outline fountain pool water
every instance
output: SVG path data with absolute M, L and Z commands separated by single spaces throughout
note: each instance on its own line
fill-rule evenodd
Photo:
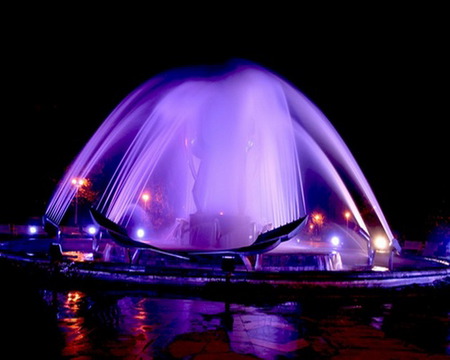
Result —
M 232 61 L 223 66 L 176 69 L 154 77 L 129 94 L 105 120 L 75 159 L 57 187 L 45 215 L 58 225 L 66 220 L 68 210 L 80 188 L 72 185 L 72 178 L 87 179 L 99 195 L 92 205 L 111 220 L 126 228 L 132 238 L 164 247 L 178 247 L 202 249 L 215 249 L 249 245 L 261 233 L 293 221 L 302 216 L 309 215 L 308 223 L 297 236 L 277 250 L 290 252 L 338 249 L 355 263 L 368 256 L 367 239 L 381 233 L 392 241 L 392 233 L 372 191 L 360 168 L 343 140 L 326 117 L 306 96 L 285 80 L 258 65 L 244 61 Z

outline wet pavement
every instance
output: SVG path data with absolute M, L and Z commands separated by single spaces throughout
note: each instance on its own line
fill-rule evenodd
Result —
M 383 293 L 355 294 L 336 291 L 327 295 L 301 294 L 296 298 L 265 301 L 255 293 L 251 302 L 225 302 L 220 300 L 151 293 L 147 291 L 63 290 L 42 289 L 2 273 L 1 279 L 3 287 L 0 310 L 1 323 L 0 358 L 23 359 L 33 358 L 54 359 L 197 359 L 441 359 L 450 359 L 450 300 L 448 283 L 425 288 L 418 287 L 412 291 L 389 290 Z
M 53 288 L 37 283 L 30 273 L 17 271 L 6 261 L 0 264 L 0 359 L 21 359 L 40 358 L 50 360 L 127 359 L 160 359 L 164 360 L 185 359 L 274 359 L 450 359 L 450 278 L 426 285 L 413 285 L 406 288 L 376 289 L 333 289 L 325 291 L 316 291 L 306 288 L 289 295 L 269 294 L 256 286 L 249 294 L 210 293 L 206 294 L 177 294 L 161 291 L 108 289 L 100 286 L 86 287 Z M 431 263 L 413 258 L 402 258 L 396 264 L 396 268 L 416 269 Z

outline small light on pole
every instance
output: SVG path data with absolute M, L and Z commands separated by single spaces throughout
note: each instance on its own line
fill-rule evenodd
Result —
M 320 231 L 324 223 L 325 218 L 324 215 L 318 212 L 314 212 L 312 216 L 312 222 L 313 228 L 311 228 L 311 230 L 315 229 L 314 231 L 316 235 L 320 235 Z
M 313 214 L 313 222 L 317 225 L 323 225 L 324 221 L 324 216 L 320 213 L 317 213 Z
M 346 211 L 344 215 L 346 219 L 346 225 L 348 229 L 349 218 L 351 217 L 351 213 L 348 211 Z
M 144 193 L 142 196 L 142 200 L 144 201 L 144 206 L 146 210 L 147 208 L 147 203 L 150 198 L 150 195 L 148 193 Z
M 75 200 L 75 212 L 74 219 L 75 225 L 78 225 L 78 194 L 80 187 L 84 185 L 85 183 L 85 179 L 81 178 L 73 178 L 71 181 L 72 184 L 76 187 Z

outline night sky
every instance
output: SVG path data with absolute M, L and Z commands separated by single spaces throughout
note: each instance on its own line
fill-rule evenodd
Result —
M 279 75 L 305 94 L 324 112 L 346 142 L 366 176 L 394 232 L 404 237 L 420 239 L 430 227 L 429 216 L 449 215 L 448 64 L 449 26 L 443 9 L 442 8 L 354 9 L 352 14 L 338 15 L 331 9 L 314 11 L 286 9 L 276 12 L 266 9 L 266 14 L 228 11 L 219 19 L 212 9 L 204 9 L 208 16 L 197 13 L 191 16 L 179 9 L 176 17 L 167 12 L 116 11 L 114 16 L 87 13 L 79 10 L 69 18 L 58 13 L 42 15 L 46 9 L 24 16 L 12 13 L 14 20 L 3 30 L 3 73 L 2 140 L 0 146 L 2 163 L 0 222 L 19 221 L 44 214 L 46 203 L 65 169 L 103 121 L 121 100 L 143 82 L 166 70 L 193 65 L 220 64 L 236 57 L 252 61 Z

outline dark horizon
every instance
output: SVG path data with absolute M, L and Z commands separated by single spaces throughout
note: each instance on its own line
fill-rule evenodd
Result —
M 153 43 L 147 47 L 140 45 L 141 38 L 127 41 L 112 34 L 83 33 L 56 38 L 54 33 L 38 30 L 25 38 L 17 36 L 7 44 L 6 68 L 8 72 L 5 84 L 8 94 L 2 123 L 4 140 L 1 144 L 3 172 L 2 180 L 3 204 L 0 210 L 0 222 L 25 221 L 27 217 L 43 215 L 46 203 L 64 171 L 98 127 L 121 100 L 139 85 L 162 72 L 176 68 L 197 65 L 220 64 L 233 58 L 246 59 L 264 67 L 285 79 L 306 95 L 328 118 L 347 144 L 370 184 L 394 233 L 421 241 L 430 228 L 430 217 L 441 215 L 449 220 L 448 166 L 448 133 L 445 128 L 446 101 L 444 88 L 448 77 L 448 56 L 445 52 L 445 35 L 442 23 L 434 22 L 423 26 L 407 20 L 400 26 L 388 21 L 382 29 L 376 27 L 377 23 L 359 24 L 357 38 L 355 29 L 337 28 L 303 37 L 297 47 L 291 38 L 288 44 L 270 40 L 266 33 L 226 39 L 217 36 L 214 42 L 187 34 L 183 37 Z

